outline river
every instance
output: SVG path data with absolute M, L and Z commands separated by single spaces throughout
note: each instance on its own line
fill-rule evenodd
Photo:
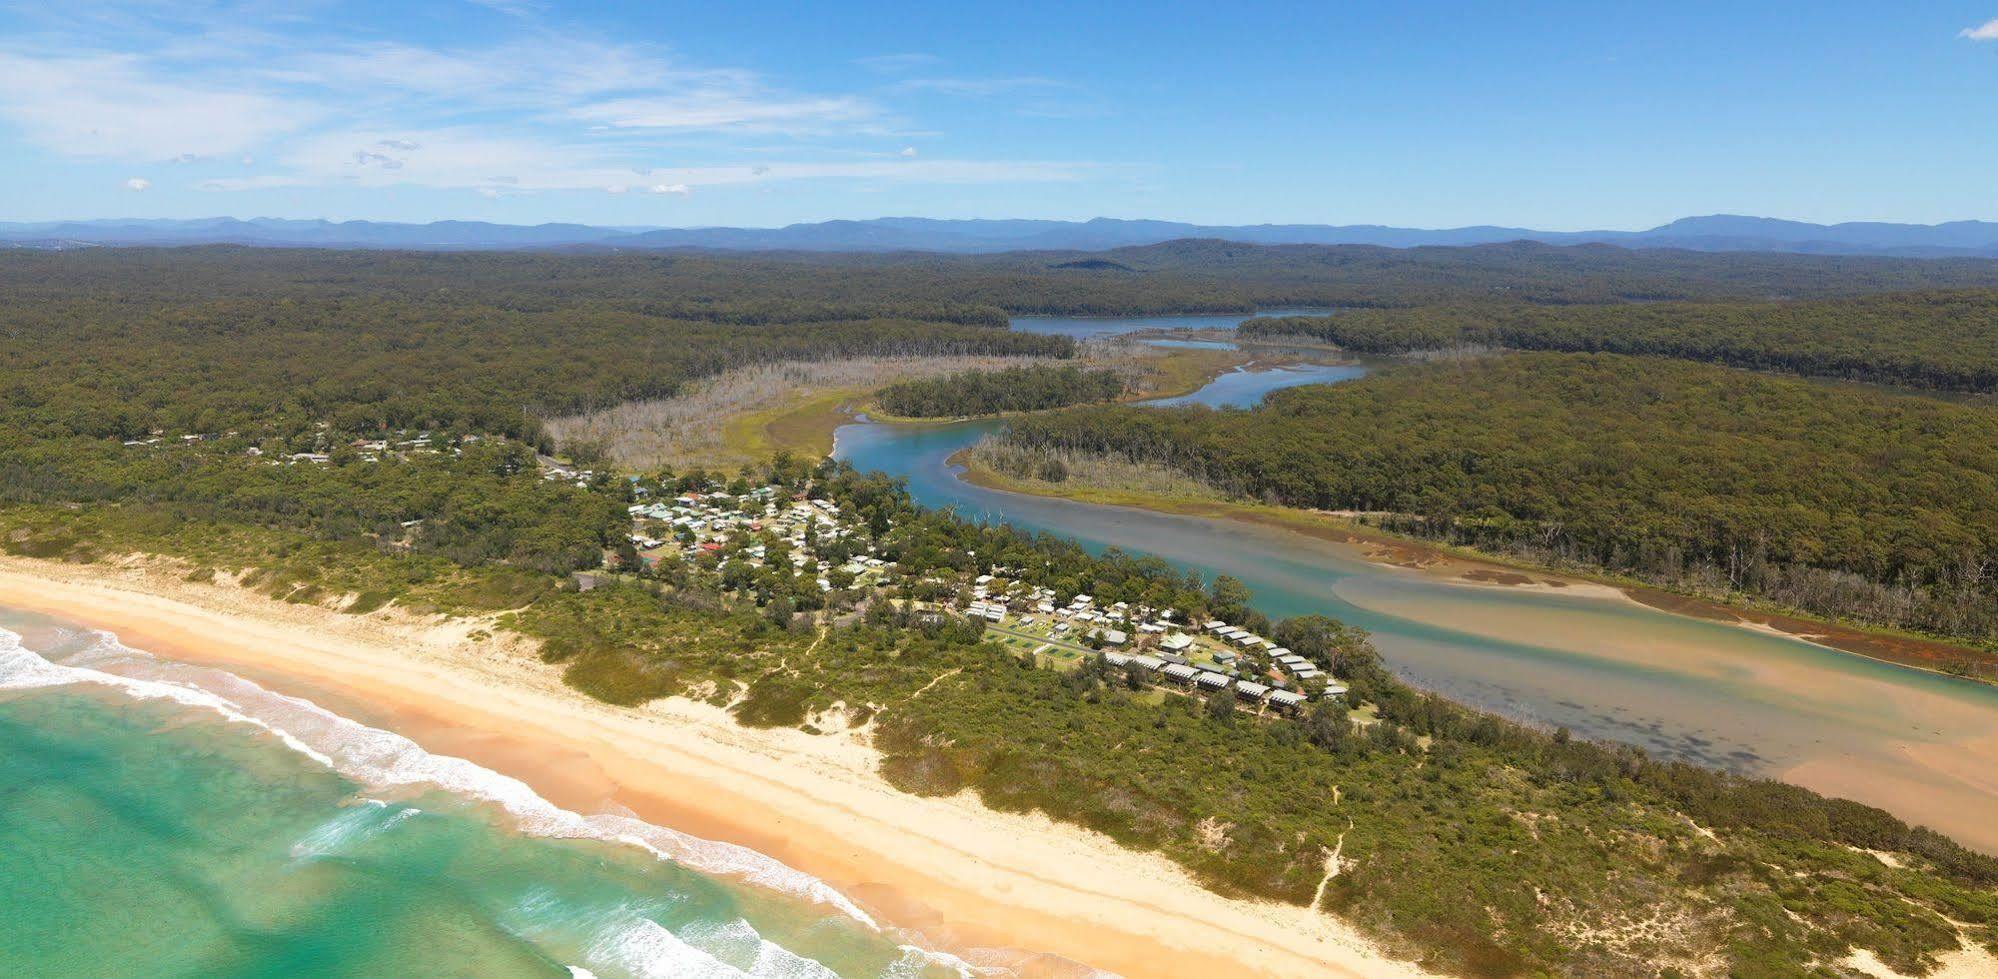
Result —
M 1357 547 L 1272 527 L 1004 492 L 967 484 L 946 459 L 1003 424 L 976 421 L 933 425 L 850 424 L 838 430 L 835 457 L 905 478 L 916 501 L 972 517 L 1067 536 L 1094 550 L 1110 547 L 1157 556 L 1207 577 L 1230 573 L 1251 587 L 1257 607 L 1275 618 L 1316 611 L 1364 627 L 1398 676 L 1459 701 L 1531 722 L 1564 726 L 1583 736 L 1638 744 L 1649 751 L 1744 773 L 1784 778 L 1825 792 L 1869 802 L 1986 851 L 1998 852 L 1998 687 L 1883 663 L 1780 635 L 1656 610 L 1599 589 L 1535 589 L 1479 585 L 1367 560 Z M 1281 386 L 1346 381 L 1366 373 L 1360 365 L 1309 365 L 1226 373 L 1198 392 L 1166 402 L 1248 406 Z M 1231 326 L 1240 317 L 1146 318 L 1128 320 L 1021 318 L 1015 329 L 1091 337 L 1176 326 L 1210 329 Z

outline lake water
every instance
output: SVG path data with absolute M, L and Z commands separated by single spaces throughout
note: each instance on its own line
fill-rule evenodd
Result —
M 1882 663 L 1780 636 L 1678 615 L 1607 597 L 1468 585 L 1364 560 L 1352 547 L 1276 528 L 989 490 L 963 482 L 946 458 L 1002 426 L 998 421 L 930 425 L 853 424 L 839 429 L 835 455 L 861 468 L 903 476 L 917 502 L 953 507 L 966 516 L 1069 537 L 1096 551 L 1109 547 L 1160 556 L 1183 570 L 1240 577 L 1252 590 L 1257 607 L 1275 617 L 1317 612 L 1366 628 L 1394 671 L 1420 686 L 1499 713 L 1730 770 L 1788 779 L 1885 808 L 1998 852 L 1998 688 Z M 1170 401 L 1247 407 L 1281 386 L 1351 380 L 1361 367 L 1312 367 L 1227 373 L 1200 392 Z M 1204 324 L 1208 317 L 1127 320 L 1129 330 Z M 1074 321 L 1022 320 L 1017 328 L 1064 333 Z M 1090 320 L 1098 337 L 1115 333 L 1109 321 Z
M 0 976 L 212 975 L 609 976 L 944 976 L 961 974 L 945 959 L 904 944 L 824 884 L 750 850 L 701 840 L 621 816 L 584 816 L 558 809 L 520 783 L 216 670 L 155 659 L 108 636 L 35 616 L 0 611 Z

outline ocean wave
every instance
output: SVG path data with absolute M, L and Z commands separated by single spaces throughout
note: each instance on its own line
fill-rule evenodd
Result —
M 882 925 L 832 886 L 748 847 L 703 839 L 622 814 L 583 815 L 552 804 L 523 782 L 461 758 L 430 753 L 406 737 L 345 718 L 304 699 L 281 694 L 227 671 L 163 660 L 127 646 L 109 632 L 84 633 L 85 645 L 56 663 L 25 647 L 21 636 L 0 627 L 0 691 L 87 684 L 110 687 L 137 699 L 170 701 L 264 731 L 292 750 L 377 794 L 435 788 L 503 810 L 521 833 L 545 838 L 593 840 L 631 846 L 706 875 L 731 878 L 808 903 L 828 907 L 875 932 L 887 934 Z M 834 973 L 759 937 L 748 973 L 688 944 L 648 918 L 609 921 L 592 947 L 591 962 L 640 975 L 737 975 L 817 977 Z M 378 799 L 374 805 L 344 813 L 293 846 L 301 859 L 330 853 L 387 830 L 419 810 L 405 807 L 384 820 Z M 947 952 L 903 944 L 904 961 L 945 968 L 964 976 L 1004 974 L 1007 970 L 976 966 Z
M 89 684 L 111 687 L 139 700 L 165 700 L 185 706 L 211 711 L 231 723 L 245 724 L 262 730 L 276 737 L 288 747 L 328 767 L 334 766 L 332 759 L 289 732 L 240 709 L 237 705 L 210 691 L 194 686 L 125 676 L 51 662 L 23 645 L 21 635 L 0 628 L 0 691 Z
M 359 804 L 342 810 L 339 814 L 311 830 L 289 849 L 294 859 L 305 860 L 342 853 L 392 830 L 423 810 L 409 806 L 392 806 L 380 800 L 362 799 Z
M 680 937 L 706 950 L 716 958 L 750 975 L 796 979 L 839 979 L 837 973 L 820 963 L 792 952 L 762 937 L 750 923 L 742 919 L 733 919 L 725 922 L 695 922 L 681 929 Z
M 583 952 L 587 961 L 645 979 L 677 979 L 682 976 L 697 979 L 732 979 L 749 975 L 684 940 L 662 925 L 632 910 L 622 909 L 614 913 L 596 938 Z

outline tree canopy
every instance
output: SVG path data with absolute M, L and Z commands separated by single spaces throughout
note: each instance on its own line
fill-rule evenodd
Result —
M 1695 566 L 1717 566 L 1740 589 L 1810 598 L 1795 603 L 1985 640 L 1998 639 L 1998 604 L 1991 596 L 1992 568 L 1998 560 L 1998 416 L 1979 408 L 1861 389 L 1847 389 L 1682 361 L 1603 354 L 1530 353 L 1388 370 L 1354 382 L 1279 390 L 1257 409 L 1086 407 L 1016 420 L 1006 439 L 1018 446 L 1113 454 L 1175 466 L 1237 493 L 1305 507 L 1389 512 L 1416 519 L 1405 528 L 1498 547 L 1529 547 L 1602 566 L 1676 576 Z
M 1354 310 L 1329 316 L 1251 319 L 1240 326 L 1242 335 L 1256 337 L 1309 336 L 1361 353 L 1392 354 L 1472 346 L 1666 356 L 1749 368 L 1924 388 L 1985 392 L 1998 391 L 1998 290 L 1972 290 L 1889 294 L 1810 302 L 1654 303 L 1551 307 L 1521 303 L 1452 304 L 1388 310 Z

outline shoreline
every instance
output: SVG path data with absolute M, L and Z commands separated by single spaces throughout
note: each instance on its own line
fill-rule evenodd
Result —
M 455 755 L 523 781 L 557 804 L 583 813 L 616 810 L 705 838 L 748 846 L 829 883 L 893 925 L 951 952 L 1010 950 L 1023 975 L 1070 975 L 1078 963 L 1135 976 L 1199 977 L 1236 973 L 1358 977 L 1423 975 L 1414 965 L 1389 959 L 1339 920 L 1304 907 L 1223 898 L 1159 855 L 1122 849 L 1106 837 L 1040 816 L 991 811 L 969 793 L 932 799 L 904 794 L 882 779 L 864 729 L 821 735 L 740 727 L 721 709 L 675 697 L 633 709 L 602 704 L 562 685 L 557 668 L 541 663 L 524 640 L 471 640 L 476 620 L 414 620 L 391 615 L 348 616 L 315 606 L 289 605 L 217 585 L 188 583 L 137 564 L 83 566 L 0 558 L 0 604 L 114 632 L 128 645 L 171 658 L 241 671 L 278 690 L 363 705 L 370 718 L 436 752 Z
M 1160 513 L 1236 521 L 1292 531 L 1313 538 L 1357 546 L 1366 560 L 1384 567 L 1407 569 L 1468 587 L 1558 589 L 1574 594 L 1590 593 L 1640 604 L 1659 611 L 1774 635 L 1906 669 L 1993 686 L 1997 681 L 1936 668 L 1920 651 L 1991 657 L 1991 653 L 1938 639 L 1843 624 L 1792 611 L 1746 608 L 1653 585 L 1631 583 L 1481 554 L 1361 526 L 1335 514 L 1289 507 L 1265 507 L 1224 500 L 1183 500 L 1087 487 L 1077 494 L 1050 492 L 1009 478 L 971 461 L 969 448 L 948 456 L 945 464 L 961 468 L 956 477 L 979 488 L 1101 505 L 1120 506 Z
M 780 449 L 817 459 L 832 454 L 836 429 L 864 417 L 872 423 L 903 426 L 942 425 L 1018 417 L 1063 410 L 1059 408 L 931 418 L 906 417 L 888 413 L 875 402 L 880 388 L 838 388 L 814 393 L 798 404 L 746 414 L 724 422 L 724 444 L 739 454 L 767 457 Z M 1126 394 L 1105 404 L 1134 404 L 1153 399 L 1180 397 L 1199 390 L 1221 375 L 1240 369 L 1275 369 L 1293 361 L 1282 359 L 1267 361 L 1235 351 L 1179 350 L 1159 357 L 1161 386 L 1154 390 Z

